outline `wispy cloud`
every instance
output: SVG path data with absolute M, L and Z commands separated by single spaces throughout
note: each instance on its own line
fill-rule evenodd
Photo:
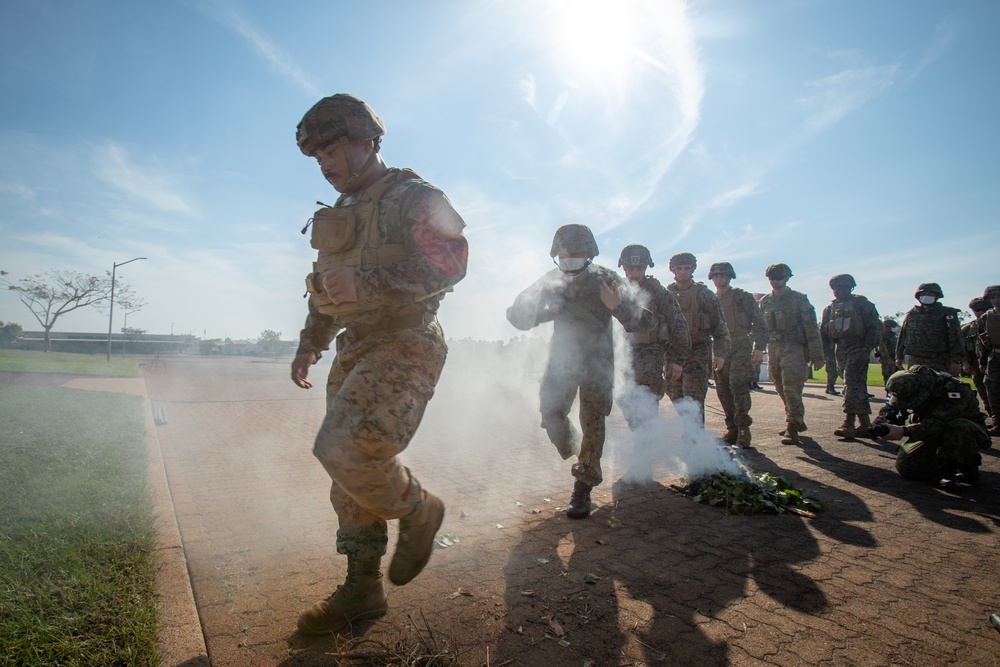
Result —
M 5 193 L 12 194 L 24 200 L 33 200 L 36 198 L 37 194 L 35 190 L 27 186 L 20 183 L 0 183 L 0 192 Z
M 310 97 L 319 97 L 321 93 L 318 87 L 282 48 L 278 46 L 234 6 L 230 3 L 223 0 L 219 0 L 209 5 L 208 12 L 226 27 L 232 30 L 249 44 L 255 53 L 265 61 L 273 70 L 299 87 Z
M 760 192 L 758 179 L 752 179 L 742 184 L 711 197 L 708 201 L 694 208 L 682 217 L 681 226 L 674 239 L 675 243 L 686 237 L 708 212 L 733 206 L 739 202 Z
M 97 148 L 92 157 L 95 165 L 95 174 L 102 180 L 132 198 L 160 210 L 188 214 L 194 214 L 197 210 L 183 196 L 175 191 L 172 176 L 149 168 L 141 168 L 131 163 L 124 148 L 116 143 L 110 142 Z
M 890 65 L 872 66 L 846 69 L 835 74 L 805 83 L 808 93 L 800 98 L 799 102 L 809 113 L 807 124 L 811 129 L 818 130 L 835 124 L 854 111 L 860 108 L 892 87 L 896 80 L 900 70 L 900 63 Z

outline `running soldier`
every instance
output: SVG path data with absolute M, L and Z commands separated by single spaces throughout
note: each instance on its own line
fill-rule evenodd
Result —
M 601 458 L 605 441 L 605 420 L 612 408 L 614 373 L 614 348 L 611 321 L 613 315 L 628 332 L 647 330 L 653 323 L 653 317 L 625 288 L 625 281 L 614 271 L 591 262 L 599 253 L 596 240 L 588 226 L 570 224 L 559 228 L 554 235 L 550 255 L 559 268 L 551 270 L 517 296 L 513 305 L 507 309 L 507 319 L 517 329 L 526 331 L 545 322 L 554 321 L 549 358 L 540 386 L 541 425 L 563 459 L 578 455 L 571 472 L 576 480 L 567 512 L 569 518 L 580 519 L 589 516 L 591 489 L 602 482 Z M 583 431 L 582 438 L 571 423 L 568 414 L 578 393 L 580 397 L 580 421 Z
M 727 431 L 723 438 L 725 442 L 747 448 L 751 447 L 752 438 L 750 428 L 753 421 L 749 414 L 752 402 L 751 389 L 756 380 L 755 369 L 763 360 L 763 353 L 768 343 L 768 330 L 760 307 L 752 294 L 729 284 L 736 278 L 734 267 L 727 261 L 711 264 L 708 276 L 713 282 L 730 336 L 731 349 L 723 364 L 716 373 L 716 392 L 724 411 Z
M 654 325 L 650 330 L 625 334 L 630 348 L 634 383 L 646 387 L 658 403 L 664 395 L 666 380 L 679 380 L 691 349 L 691 341 L 687 326 L 676 297 L 653 276 L 646 275 L 646 268 L 654 266 L 649 250 L 641 245 L 627 245 L 621 252 L 618 264 L 623 270 L 628 281 L 638 290 L 640 303 L 654 315 Z M 634 430 L 639 424 L 652 416 L 646 413 L 647 406 L 637 397 L 625 398 L 621 398 L 623 413 L 630 428 Z
M 908 439 L 897 450 L 896 469 L 903 478 L 935 480 L 942 489 L 959 491 L 964 483 L 972 484 L 978 480 L 981 461 L 980 449 L 990 448 L 991 442 L 974 391 L 965 383 L 947 373 L 917 365 L 893 374 L 887 385 L 887 403 L 874 422 L 886 430 L 885 438 L 891 440 Z M 892 424 L 887 420 L 905 412 L 910 413 L 905 426 Z
M 850 274 L 840 274 L 831 278 L 829 283 L 834 295 L 834 301 L 824 309 L 820 330 L 825 351 L 835 349 L 836 357 L 844 357 L 843 372 L 845 383 L 843 407 L 845 419 L 841 427 L 834 431 L 835 435 L 842 438 L 853 438 L 859 430 L 866 430 L 871 424 L 870 417 L 871 411 L 867 389 L 867 376 L 870 357 L 881 336 L 881 320 L 875 306 L 863 296 L 852 293 L 857 283 Z
M 417 429 L 442 370 L 448 347 L 435 315 L 443 296 L 466 275 L 468 246 L 463 234 L 464 222 L 441 191 L 411 171 L 387 167 L 378 152 L 386 127 L 365 102 L 351 95 L 339 94 L 321 99 L 305 114 L 297 129 L 297 144 L 305 155 L 315 158 L 326 181 L 341 194 L 333 207 L 324 206 L 313 216 L 311 242 L 319 256 L 306 280 L 309 295 L 308 314 L 290 374 L 295 385 L 309 389 L 308 370 L 336 338 L 336 353 L 327 384 L 327 411 L 313 451 L 333 481 L 329 497 L 338 516 L 337 551 L 347 556 L 347 579 L 330 597 L 314 604 L 298 618 L 298 630 L 305 634 L 338 633 L 355 621 L 376 619 L 388 611 L 380 564 L 387 547 L 387 520 L 399 519 L 399 538 L 388 572 L 390 581 L 401 587 L 418 575 L 427 563 L 445 510 L 442 501 L 426 490 L 398 459 Z
M 761 299 L 760 305 L 764 314 L 770 338 L 768 349 L 768 372 L 784 405 L 786 417 L 786 429 L 780 432 L 782 444 L 800 444 L 799 434 L 808 429 L 804 419 L 805 411 L 802 395 L 810 361 L 814 370 L 820 370 L 824 365 L 823 347 L 814 309 L 807 296 L 787 287 L 787 281 L 793 275 L 788 265 L 781 263 L 771 265 L 764 271 L 773 289 Z
M 685 252 L 673 255 L 669 262 L 669 268 L 676 280 L 666 287 L 677 297 L 691 337 L 691 352 L 680 379 L 667 381 L 667 394 L 673 403 L 683 398 L 690 398 L 697 401 L 702 424 L 705 418 L 704 408 L 711 372 L 719 372 L 730 352 L 730 337 L 718 298 L 704 283 L 693 281 L 692 276 L 697 264 L 694 254 Z
M 965 347 L 962 339 L 957 309 L 945 306 L 938 301 L 944 296 L 938 283 L 922 283 L 917 290 L 914 297 L 921 303 L 907 313 L 898 336 L 895 358 L 897 369 L 904 369 L 904 364 L 925 366 L 957 376 L 961 371 Z

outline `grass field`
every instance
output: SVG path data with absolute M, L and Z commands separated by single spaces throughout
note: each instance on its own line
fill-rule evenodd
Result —
M 22 350 L 0 350 L 0 370 L 7 371 L 42 373 L 60 373 L 105 376 L 110 377 L 139 377 L 137 364 L 131 360 L 112 357 L 110 361 L 106 361 L 106 356 L 67 353 L 26 351 Z
M 58 665 L 62 667 L 147 666 L 156 665 L 156 612 L 153 509 L 145 484 L 146 456 L 142 403 L 138 397 L 58 388 L 0 384 L 0 594 L 0 667 L 31 665 Z M 71 359 L 65 368 L 54 363 L 48 372 L 85 372 L 87 365 Z M 0 356 L 0 371 L 25 364 L 12 363 L 6 354 Z M 59 355 L 87 359 L 87 355 Z M 106 364 L 91 357 L 91 364 Z
M 881 366 L 877 364 L 869 364 L 868 370 L 867 383 L 868 386 L 882 387 L 884 385 Z M 807 382 L 826 384 L 827 378 L 826 367 L 818 371 L 813 371 L 813 378 Z M 843 386 L 843 377 L 838 377 L 838 384 Z

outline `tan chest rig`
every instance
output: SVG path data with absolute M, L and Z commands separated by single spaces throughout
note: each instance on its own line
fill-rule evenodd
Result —
M 1000 348 L 1000 313 L 995 307 L 986 313 L 980 318 L 978 327 L 980 339 L 986 347 Z
M 834 301 L 831 306 L 829 320 L 827 327 L 827 333 L 832 339 L 849 338 L 862 338 L 867 331 L 856 307 L 859 297 L 854 297 L 844 301 Z
M 379 230 L 378 210 L 380 198 L 393 186 L 403 180 L 420 178 L 416 173 L 405 169 L 392 169 L 386 175 L 355 196 L 351 204 L 331 207 L 326 206 L 317 210 L 312 219 L 311 246 L 318 251 L 318 258 L 313 264 L 313 272 L 306 277 L 306 287 L 312 304 L 321 314 L 337 316 L 350 315 L 370 310 L 370 307 L 357 302 L 334 304 L 318 282 L 319 274 L 332 269 L 365 266 L 384 266 L 404 259 L 409 255 L 404 244 L 382 242 Z
M 751 324 L 749 316 L 742 310 L 738 307 L 736 288 L 732 288 L 724 294 L 718 297 L 727 326 L 730 332 L 731 339 L 736 339 L 740 337 L 749 335 Z
M 704 283 L 693 283 L 692 286 L 685 290 L 672 290 L 678 301 L 680 306 L 680 310 L 688 326 L 692 339 L 701 338 L 700 334 L 710 329 L 711 325 L 709 315 L 699 312 L 697 295 L 699 289 L 704 288 Z

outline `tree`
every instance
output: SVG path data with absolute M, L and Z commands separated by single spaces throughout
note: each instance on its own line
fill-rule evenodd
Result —
M 20 325 L 15 323 L 4 323 L 0 320 L 0 348 L 9 348 L 14 346 L 20 338 L 22 333 L 22 329 Z
M 74 271 L 53 271 L 42 274 L 37 274 L 13 283 L 7 278 L 8 272 L 0 270 L 0 283 L 5 284 L 9 290 L 17 292 L 22 303 L 27 306 L 44 330 L 45 352 L 51 350 L 50 331 L 60 317 L 77 309 L 89 306 L 100 308 L 106 305 L 110 297 L 112 282 L 110 271 L 103 276 L 90 275 Z M 130 287 L 122 284 L 116 279 L 116 303 L 134 303 L 138 301 Z
M 123 326 L 121 330 L 123 335 L 122 348 L 122 355 L 125 355 L 126 342 L 134 343 L 141 339 L 147 332 L 145 329 Z
M 281 334 L 272 330 L 264 330 L 261 334 L 257 342 L 258 353 L 262 356 L 269 356 L 273 352 L 276 358 L 280 350 L 281 340 Z

